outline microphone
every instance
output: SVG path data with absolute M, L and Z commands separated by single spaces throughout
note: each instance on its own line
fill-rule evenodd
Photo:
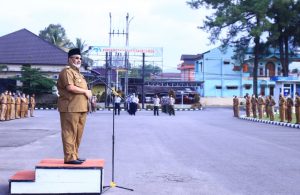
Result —
M 90 65 L 86 64 L 84 66 L 85 71 L 86 70 L 91 71 L 92 69 L 92 67 Z

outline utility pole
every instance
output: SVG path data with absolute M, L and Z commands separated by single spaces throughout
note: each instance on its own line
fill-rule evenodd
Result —
M 116 35 L 119 36 L 125 36 L 125 47 L 128 48 L 129 46 L 129 25 L 133 17 L 129 19 L 129 15 L 127 12 L 126 18 L 126 22 L 125 33 L 123 29 L 121 32 L 118 28 L 115 32 L 114 28 L 112 31 L 112 18 L 111 13 L 109 13 L 110 21 L 109 41 L 109 47 L 113 46 L 112 45 L 112 37 Z M 129 55 L 127 51 L 125 51 L 124 66 L 125 70 L 125 74 L 124 89 L 125 96 L 127 96 L 128 92 L 128 69 L 130 68 L 129 65 Z M 109 57 L 111 62 L 110 66 L 112 66 L 112 55 L 111 51 Z M 118 83 L 118 78 L 116 78 L 116 83 Z M 116 70 L 118 73 L 117 67 Z

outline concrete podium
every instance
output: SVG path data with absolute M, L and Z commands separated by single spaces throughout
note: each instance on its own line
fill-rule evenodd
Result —
M 30 170 L 19 171 L 14 175 L 10 178 L 9 182 L 10 194 L 13 195 L 30 195 L 28 194 L 37 195 L 37 194 L 44 195 L 50 195 L 58 194 L 73 195 L 77 194 L 98 195 L 102 193 L 103 187 L 103 174 L 104 160 L 87 160 L 83 163 L 79 165 L 64 164 L 63 159 L 46 159 L 39 162 L 36 166 L 34 171 Z

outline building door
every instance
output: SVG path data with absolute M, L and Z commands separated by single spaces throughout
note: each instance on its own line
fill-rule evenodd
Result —
M 269 88 L 269 94 L 272 96 L 274 96 L 274 85 L 270 85 Z
M 260 93 L 263 97 L 265 94 L 265 85 L 261 85 L 260 88 Z
M 275 76 L 275 67 L 274 63 L 270 62 L 269 61 L 266 65 L 265 71 L 266 69 L 266 74 L 265 75 L 270 77 Z

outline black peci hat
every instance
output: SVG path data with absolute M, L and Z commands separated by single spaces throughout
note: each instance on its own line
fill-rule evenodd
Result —
M 74 55 L 81 55 L 80 49 L 76 48 L 72 48 L 74 49 L 69 50 L 68 54 L 68 58 Z

